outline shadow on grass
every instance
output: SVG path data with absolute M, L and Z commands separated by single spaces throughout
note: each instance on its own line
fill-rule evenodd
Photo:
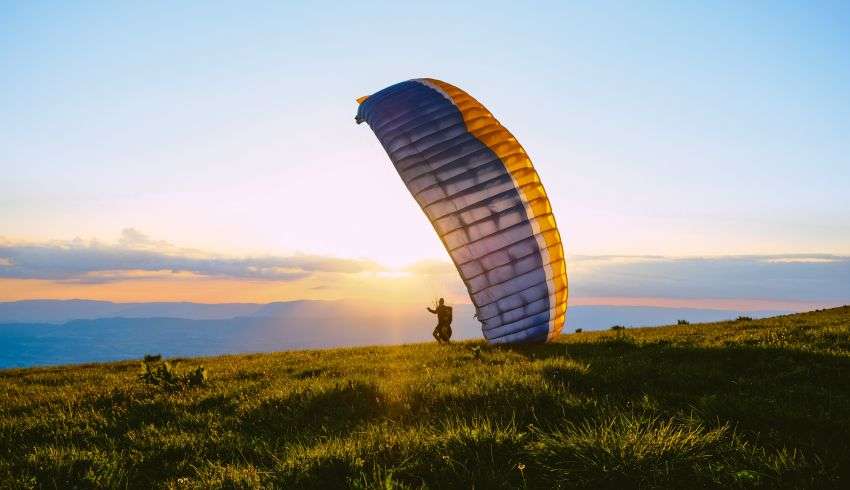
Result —
M 850 477 L 850 445 L 850 378 L 850 357 L 838 355 L 762 345 L 734 344 L 715 347 L 704 347 L 657 342 L 639 343 L 626 336 L 594 342 L 571 344 L 565 349 L 564 344 L 506 347 L 512 352 L 518 353 L 533 361 L 566 357 L 590 365 L 585 377 L 567 376 L 565 386 L 578 393 L 597 397 L 604 396 L 612 403 L 621 407 L 640 406 L 662 415 L 688 414 L 711 426 L 729 423 L 742 436 L 767 448 L 790 447 L 813 453 L 831 465 L 846 482 Z M 553 373 L 544 371 L 544 375 L 557 376 Z

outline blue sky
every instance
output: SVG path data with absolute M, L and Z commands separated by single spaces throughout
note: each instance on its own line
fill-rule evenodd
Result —
M 67 4 L 63 6 L 3 1 L 0 5 L 0 232 L 7 244 L 43 244 L 75 239 L 113 243 L 126 227 L 207 254 L 239 255 L 300 254 L 382 262 L 398 270 L 422 260 L 446 260 L 445 253 L 368 128 L 354 126 L 355 98 L 405 79 L 431 75 L 462 87 L 482 101 L 523 143 L 545 181 L 570 255 L 619 255 L 702 256 L 793 254 L 850 254 L 850 4 L 839 2 L 688 2 L 508 3 L 296 3 Z

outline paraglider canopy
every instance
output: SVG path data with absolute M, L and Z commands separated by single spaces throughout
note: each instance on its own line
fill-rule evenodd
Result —
M 387 152 L 405 184 L 430 221 L 452 259 L 468 290 L 486 339 L 493 343 L 542 342 L 558 337 L 565 323 L 568 292 L 568 286 L 562 242 L 548 198 L 537 173 L 524 149 L 508 130 L 503 127 L 483 105 L 459 88 L 435 79 L 415 79 L 393 85 L 371 95 L 358 98 L 357 123 L 367 122 Z

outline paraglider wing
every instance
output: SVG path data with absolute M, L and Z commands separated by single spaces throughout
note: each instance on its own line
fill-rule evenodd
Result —
M 369 96 L 359 98 L 358 123 L 367 122 L 387 152 L 403 181 L 432 224 L 450 255 L 469 292 L 486 339 L 493 343 L 542 342 L 558 337 L 565 322 L 568 290 L 565 260 L 560 236 L 546 193 L 527 154 L 517 141 L 484 106 L 465 92 L 447 83 L 433 79 L 416 79 L 395 84 Z

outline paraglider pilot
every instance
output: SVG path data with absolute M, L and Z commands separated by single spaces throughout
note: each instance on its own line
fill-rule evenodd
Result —
M 452 333 L 451 323 L 452 321 L 452 307 L 446 306 L 443 298 L 440 298 L 435 310 L 429 307 L 425 308 L 431 313 L 437 315 L 438 323 L 433 332 L 434 338 L 440 343 L 449 343 Z

